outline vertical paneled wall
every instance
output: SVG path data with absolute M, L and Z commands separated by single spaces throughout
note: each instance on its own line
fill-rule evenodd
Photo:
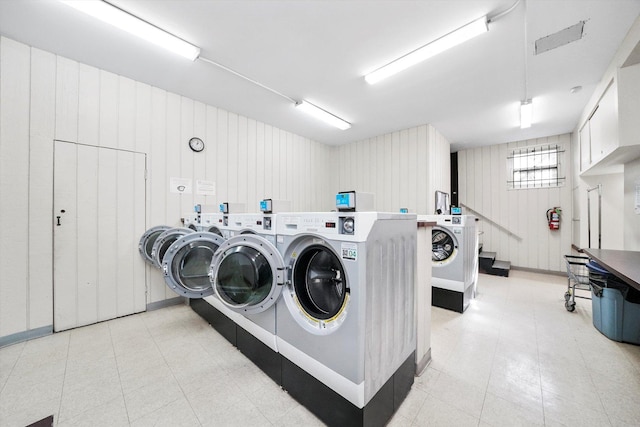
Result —
M 52 304 L 53 144 L 55 139 L 146 153 L 148 175 L 146 190 L 146 227 L 162 224 L 179 225 L 181 217 L 190 212 L 197 203 L 215 205 L 222 201 L 243 202 L 249 209 L 257 210 L 259 200 L 268 197 L 293 201 L 294 210 L 331 210 L 335 183 L 329 165 L 334 148 L 221 109 L 18 43 L 3 36 L 0 40 L 0 226 L 0 338 L 52 325 Z M 178 194 L 169 192 L 170 177 L 214 181 L 217 195 Z M 159 271 L 147 268 L 147 303 L 177 296 L 166 287 Z M 207 144 L 203 153 L 193 153 L 186 144 L 191 136 L 200 136 Z
M 624 181 L 624 215 L 623 219 L 624 223 L 624 250 L 636 251 L 640 251 L 640 207 L 637 206 L 640 188 L 640 159 L 625 164 Z
M 460 204 L 466 206 L 482 216 L 477 226 L 481 232 L 480 239 L 485 251 L 497 252 L 497 259 L 511 261 L 512 266 L 550 271 L 564 271 L 565 265 L 562 256 L 571 253 L 572 213 L 572 164 L 570 134 L 562 135 L 458 151 L 459 191 Z M 566 179 L 563 186 L 554 188 L 507 190 L 507 157 L 514 148 L 543 144 L 559 144 L 564 151 L 562 158 L 563 170 L 562 174 Z M 558 206 L 562 208 L 561 230 L 552 231 L 547 227 L 546 213 L 547 209 Z
M 434 212 L 434 196 L 436 189 L 450 193 L 450 144 L 436 129 L 429 125 L 424 125 L 360 141 L 335 148 L 338 163 L 336 191 L 352 190 L 375 193 L 376 209 L 381 211 L 398 212 L 400 208 L 408 208 L 410 213 L 430 214 Z

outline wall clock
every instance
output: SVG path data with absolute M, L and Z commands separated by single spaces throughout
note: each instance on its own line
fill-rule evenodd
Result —
M 203 140 L 197 137 L 194 137 L 189 140 L 189 147 L 195 152 L 200 152 L 204 150 L 205 146 Z

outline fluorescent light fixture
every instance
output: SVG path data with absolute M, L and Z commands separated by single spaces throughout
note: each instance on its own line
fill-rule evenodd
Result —
M 200 48 L 189 43 L 161 29 L 138 18 L 110 4 L 100 0 L 61 0 L 61 2 L 87 14 L 101 20 L 118 28 L 191 60 L 197 59 L 200 54 Z
M 366 75 L 365 80 L 370 84 L 374 84 L 382 80 L 408 68 L 470 39 L 488 31 L 487 16 L 482 17 L 463 26 L 405 55 L 382 67 Z
M 532 120 L 533 110 L 532 99 L 528 99 L 521 102 L 520 111 L 520 125 L 521 129 L 529 128 L 532 124 Z
M 351 124 L 336 116 L 304 100 L 295 104 L 296 108 L 328 124 L 338 128 L 338 129 L 345 130 L 350 128 Z

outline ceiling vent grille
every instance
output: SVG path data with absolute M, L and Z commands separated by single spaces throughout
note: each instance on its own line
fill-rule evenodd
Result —
M 535 41 L 535 54 L 537 55 L 570 43 L 581 39 L 584 34 L 584 25 L 586 21 L 581 21 L 576 24 L 567 28 L 539 39 Z

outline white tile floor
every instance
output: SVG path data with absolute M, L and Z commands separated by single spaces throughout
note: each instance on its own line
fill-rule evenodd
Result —
M 591 326 L 590 300 L 578 300 L 576 313 L 568 313 L 563 306 L 566 278 L 515 271 L 507 278 L 480 275 L 479 296 L 463 315 L 433 307 L 432 348 L 433 361 L 424 374 L 417 379 L 410 394 L 389 425 L 402 426 L 633 425 L 640 425 L 640 347 L 610 341 Z M 322 425 L 186 306 L 176 306 L 65 332 L 0 349 L 0 426 L 23 426 L 53 414 L 57 425 L 64 426 L 193 426 L 307 426 Z

